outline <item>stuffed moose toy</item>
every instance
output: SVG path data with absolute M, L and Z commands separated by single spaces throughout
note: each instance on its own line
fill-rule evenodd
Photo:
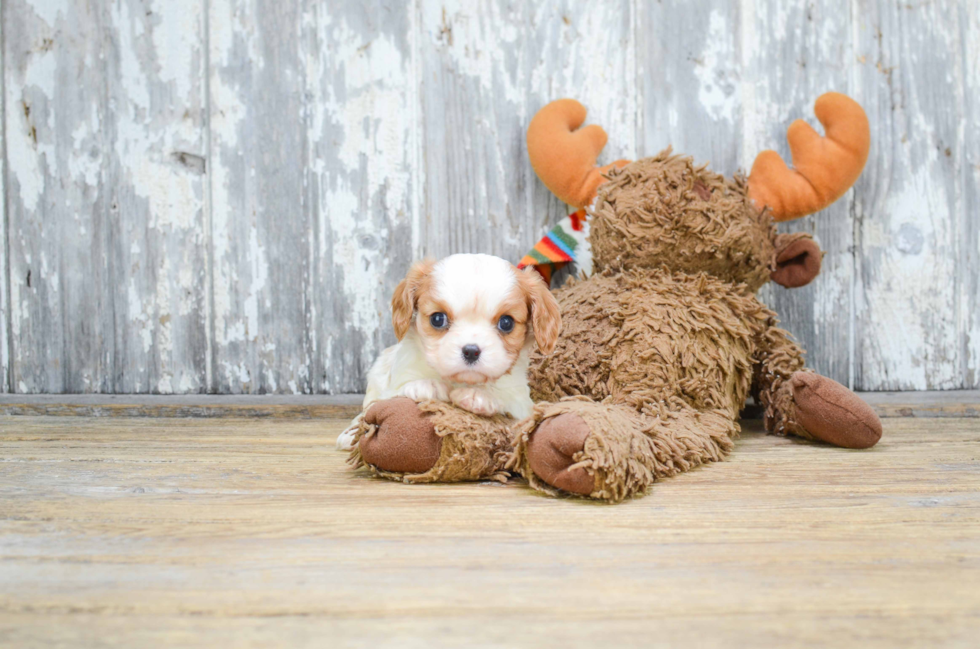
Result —
M 778 325 L 777 316 L 754 295 L 769 280 L 791 289 L 811 282 L 820 270 L 822 253 L 808 234 L 778 234 L 774 224 L 817 212 L 841 197 L 855 183 L 867 159 L 870 142 L 868 121 L 860 105 L 844 95 L 829 92 L 818 99 L 814 112 L 826 131 L 822 137 L 800 119 L 787 130 L 793 169 L 771 150 L 757 156 L 749 176 L 728 179 L 667 150 L 653 157 L 596 168 L 596 160 L 608 137 L 598 125 L 581 128 L 587 110 L 575 100 L 561 99 L 540 109 L 527 130 L 528 153 L 537 175 L 559 199 L 581 209 L 577 238 L 566 237 L 566 250 L 581 244 L 583 265 L 591 253 L 591 274 L 585 279 L 572 279 L 555 293 L 562 312 L 563 332 L 552 355 L 533 354 L 528 379 L 536 405 L 531 416 L 520 423 L 503 416 L 479 417 L 442 402 L 417 403 L 402 397 L 374 403 L 362 417 L 351 459 L 353 466 L 367 465 L 379 475 L 408 482 L 443 482 L 506 477 L 509 471 L 520 473 L 533 488 L 550 494 L 571 494 L 614 502 L 642 493 L 655 481 L 725 457 L 734 447 L 740 411 L 750 393 L 764 409 L 765 429 L 777 435 L 790 434 L 848 448 L 871 448 L 881 437 L 881 423 L 873 410 L 846 387 L 806 369 L 801 348 Z

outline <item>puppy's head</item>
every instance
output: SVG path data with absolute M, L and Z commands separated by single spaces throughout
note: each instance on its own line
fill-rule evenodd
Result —
M 395 291 L 392 302 L 394 330 L 400 341 L 414 325 L 417 332 L 428 363 L 445 379 L 461 383 L 480 384 L 494 381 L 510 371 L 527 345 L 533 340 L 544 354 L 553 352 L 561 327 L 559 306 L 540 276 L 530 268 L 520 271 L 501 258 L 478 254 L 460 254 L 435 262 L 428 260 L 414 265 Z

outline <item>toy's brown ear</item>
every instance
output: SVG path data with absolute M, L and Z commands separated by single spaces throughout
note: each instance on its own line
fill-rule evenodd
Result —
M 532 267 L 527 267 L 518 272 L 519 282 L 527 297 L 528 304 L 530 308 L 533 333 L 538 347 L 542 354 L 548 355 L 554 351 L 561 328 L 561 315 L 559 305 L 541 275 Z
M 625 166 L 629 161 L 620 160 L 603 167 L 596 167 L 596 160 L 607 141 L 607 135 L 601 127 L 594 125 L 579 128 L 586 118 L 586 108 L 573 99 L 562 99 L 550 103 L 540 109 L 530 122 L 527 133 L 528 154 L 533 168 L 540 179 L 559 199 L 576 207 L 585 207 L 593 200 L 599 185 L 606 181 L 602 174 L 611 168 Z
M 807 233 L 777 235 L 775 243 L 776 247 L 774 265 L 774 269 L 771 274 L 771 280 L 787 288 L 794 288 L 804 286 L 810 283 L 820 272 L 823 254 L 819 247 Z
M 397 285 L 392 298 L 392 322 L 396 336 L 399 341 L 404 337 L 411 325 L 417 303 L 419 291 L 434 266 L 434 261 L 427 259 L 413 265 L 405 278 Z

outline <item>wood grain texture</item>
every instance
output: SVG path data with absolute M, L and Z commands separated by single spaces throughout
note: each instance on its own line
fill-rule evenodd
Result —
M 420 1 L 420 63 L 425 183 L 423 215 L 420 239 L 425 254 L 437 258 L 453 253 L 482 252 L 514 259 L 525 245 L 524 234 L 541 225 L 536 216 L 528 213 L 525 166 L 517 163 L 525 152 L 523 132 L 527 117 L 527 90 L 526 73 L 529 57 L 526 5 L 520 2 L 443 2 L 439 0 Z
M 638 116 L 640 95 L 637 85 L 636 36 L 636 12 L 629 0 L 589 3 L 565 0 L 530 3 L 529 28 L 524 40 L 529 48 L 528 75 L 524 119 L 528 120 L 544 105 L 558 98 L 569 97 L 579 100 L 587 109 L 587 123 L 600 125 L 608 134 L 608 142 L 598 161 L 602 166 L 619 159 L 634 159 L 637 155 Z M 519 259 L 549 230 L 572 210 L 556 198 L 536 177 L 528 161 L 524 137 L 526 126 L 521 129 L 521 153 L 520 166 L 523 170 L 528 194 L 527 212 L 529 219 L 524 230 L 517 238 L 520 249 L 512 259 Z
M 526 156 L 525 133 L 528 120 L 544 103 L 567 95 L 578 99 L 588 107 L 590 122 L 602 125 L 611 136 L 603 161 L 632 154 L 635 93 L 629 72 L 632 68 L 632 27 L 629 2 L 583 3 L 552 1 L 532 4 L 502 2 L 452 3 L 421 1 L 421 62 L 425 168 L 424 217 L 420 236 L 423 253 L 436 257 L 459 252 L 482 252 L 517 260 L 569 209 L 553 198 L 534 176 Z
M 6 159 L 5 121 L 4 80 L 4 27 L 2 18 L 3 4 L 0 0 L 0 393 L 10 392 L 10 382 L 11 344 L 9 334 L 11 325 L 9 299 L 10 286 L 9 249 L 6 194 Z
M 205 5 L 202 0 L 127 0 L 108 3 L 104 56 L 107 82 L 106 99 L 109 109 L 102 130 L 108 149 L 103 184 L 109 203 L 105 216 L 108 237 L 110 301 L 113 307 L 111 392 L 129 393 L 195 393 L 208 391 L 206 372 L 207 334 L 207 233 L 205 209 L 207 191 Z M 83 391 L 74 386 L 66 386 L 64 391 Z
M 60 395 L 36 394 L 30 395 L 0 394 L 0 415 L 29 415 L 119 417 L 265 417 L 282 418 L 355 417 L 361 410 L 364 394 L 324 395 L 114 395 L 92 394 Z M 903 417 L 934 418 L 980 418 L 980 390 L 952 390 L 948 391 L 886 392 L 858 393 L 882 418 Z M 751 401 L 741 412 L 742 419 L 761 419 L 763 410 Z
M 210 41 L 211 175 L 213 271 L 214 391 L 231 393 L 300 392 L 311 391 L 312 335 L 307 320 L 313 298 L 313 281 L 310 265 L 311 232 L 306 169 L 309 163 L 305 119 L 307 89 L 302 26 L 302 4 L 296 0 L 215 0 L 209 4 Z
M 382 350 L 395 342 L 390 315 L 390 297 L 414 259 L 421 258 L 420 229 L 421 134 L 418 71 L 418 18 L 411 3 L 389 0 L 360 3 L 309 1 L 305 3 L 308 167 L 306 174 L 313 234 L 309 249 L 313 285 L 312 308 L 307 321 L 313 335 L 310 382 L 307 391 L 337 393 L 362 392 L 367 371 Z
M 858 2 L 857 55 L 864 62 L 855 69 L 858 94 L 875 128 L 873 149 L 867 168 L 857 185 L 855 211 L 861 300 L 856 321 L 856 385 L 887 390 L 961 388 L 969 378 L 962 365 L 966 330 L 957 271 L 963 245 L 976 245 L 961 233 L 963 139 L 962 134 L 964 39 L 972 36 L 961 28 L 961 14 L 941 4 Z
M 14 350 L 10 379 L 18 392 L 192 392 L 204 390 L 205 325 L 202 288 L 205 269 L 203 215 L 205 184 L 203 74 L 204 27 L 200 0 L 175 2 L 132 0 L 107 5 L 13 1 L 5 9 L 5 108 L 7 140 L 8 174 L 10 325 Z
M 748 169 L 759 150 L 772 147 L 786 157 L 785 127 L 799 116 L 813 124 L 812 103 L 826 89 L 847 91 L 867 108 L 873 132 L 869 167 L 852 192 L 828 209 L 782 228 L 811 231 L 826 253 L 822 276 L 804 289 L 765 288 L 762 295 L 808 351 L 811 368 L 861 390 L 979 388 L 980 373 L 980 124 L 980 13 L 970 1 L 840 0 L 803 4 L 772 0 L 657 2 L 373 0 L 365 3 L 304 0 L 120 0 L 112 2 L 4 0 L 0 32 L 3 78 L 3 210 L 0 256 L 0 390 L 13 392 L 340 393 L 363 391 L 367 367 L 393 337 L 389 322 L 389 295 L 414 258 L 487 251 L 516 261 L 566 210 L 533 175 L 523 139 L 528 120 L 546 102 L 566 95 L 580 99 L 611 137 L 600 162 L 654 154 L 669 144 L 726 175 Z
M 254 646 L 266 644 L 353 646 L 679 646 L 697 638 L 697 646 L 971 646 L 980 630 L 980 494 L 980 466 L 975 451 L 980 435 L 976 420 L 887 420 L 882 442 L 871 451 L 849 451 L 762 435 L 756 425 L 747 426 L 731 459 L 657 484 L 647 497 L 615 506 L 546 498 L 520 484 L 402 485 L 350 471 L 330 443 L 346 421 L 155 420 L 0 417 L 0 641 L 10 646 Z
M 71 395 L 27 395 L 9 394 L 0 396 L 0 415 L 105 417 L 200 418 L 246 418 L 305 419 L 339 418 L 351 420 L 362 411 L 363 395 L 118 395 L 87 394 Z M 973 405 L 980 415 L 980 396 Z
M 391 1 L 360 4 L 309 2 L 272 3 L 237 1 L 211 4 L 211 72 L 214 236 L 215 392 L 272 393 L 347 392 L 360 390 L 369 366 L 392 337 L 388 320 L 390 293 L 412 260 L 418 207 L 414 172 L 418 152 L 409 6 Z
M 795 119 L 804 119 L 822 134 L 823 128 L 813 115 L 813 104 L 820 95 L 831 90 L 851 94 L 850 73 L 857 63 L 851 38 L 853 17 L 847 0 L 812 3 L 788 3 L 777 0 L 757 0 L 743 3 L 743 42 L 747 80 L 741 91 L 747 108 L 743 111 L 744 139 L 742 167 L 749 170 L 756 155 L 766 149 L 775 149 L 789 165 L 792 160 L 786 138 L 786 129 Z M 764 301 L 776 311 L 784 325 L 808 353 L 806 359 L 808 367 L 845 385 L 854 387 L 852 344 L 853 331 L 854 241 L 853 190 L 820 213 L 778 226 L 781 232 L 810 232 L 825 254 L 820 274 L 810 285 L 790 290 L 774 284 L 767 287 Z
M 651 156 L 671 145 L 675 152 L 692 156 L 697 163 L 708 163 L 716 173 L 731 175 L 743 167 L 743 85 L 752 82 L 743 75 L 745 50 L 753 46 L 743 42 L 741 11 L 743 3 L 718 0 L 696 3 L 671 0 L 666 2 L 638 3 L 637 30 L 637 65 L 641 96 L 640 113 L 642 117 L 639 156 Z
M 961 177 L 962 188 L 960 209 L 957 214 L 960 230 L 960 245 L 957 269 L 957 280 L 959 287 L 960 313 L 964 318 L 961 364 L 965 387 L 980 387 L 980 121 L 973 119 L 961 119 L 960 126 L 963 130 L 962 140 L 956 143 L 956 158 Z M 962 49 L 962 65 L 959 71 L 963 85 L 962 96 L 965 115 L 978 115 L 980 110 L 980 13 L 974 5 L 959 6 L 957 24 L 960 30 L 959 43 Z
M 115 339 L 110 269 L 112 255 L 107 216 L 110 204 L 105 183 L 111 140 L 101 127 L 108 122 L 106 92 L 108 81 L 103 56 L 106 17 L 98 5 L 10 0 L 4 4 L 4 66 L 6 150 L 9 165 L 6 180 L 9 253 L 10 331 L 14 351 L 10 371 L 11 388 L 19 392 L 112 391 L 112 365 Z

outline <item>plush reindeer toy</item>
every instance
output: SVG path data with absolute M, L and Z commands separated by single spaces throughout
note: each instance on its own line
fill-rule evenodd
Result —
M 527 138 L 531 162 L 544 184 L 564 202 L 584 209 L 583 243 L 591 249 L 590 277 L 570 282 L 555 293 L 562 311 L 563 331 L 553 354 L 532 356 L 529 379 L 536 406 L 531 417 L 517 424 L 506 468 L 521 473 L 535 490 L 616 501 L 644 492 L 653 481 L 727 456 L 739 431 L 738 415 L 750 393 L 763 405 L 766 430 L 779 435 L 789 434 L 850 448 L 870 448 L 881 438 L 881 424 L 873 410 L 844 386 L 805 368 L 802 351 L 777 324 L 777 317 L 754 294 L 770 280 L 789 288 L 807 285 L 819 273 L 822 253 L 808 234 L 778 234 L 775 224 L 819 211 L 843 195 L 859 177 L 869 151 L 869 125 L 861 107 L 843 94 L 827 93 L 816 102 L 815 113 L 827 133 L 822 137 L 799 119 L 788 130 L 793 170 L 772 150 L 758 155 L 749 177 L 725 178 L 667 150 L 653 157 L 596 168 L 595 162 L 607 139 L 600 126 L 581 127 L 587 111 L 576 100 L 560 100 L 543 107 L 530 123 Z M 435 476 L 447 453 L 438 454 L 439 445 L 452 436 L 483 440 L 471 462 L 499 476 L 503 422 L 479 422 L 481 433 L 461 417 L 434 424 L 427 405 L 381 403 L 367 414 L 364 434 L 381 443 L 425 447 L 435 460 L 426 475 Z M 465 462 L 458 444 L 451 443 L 456 460 Z M 480 469 L 464 472 L 468 479 L 479 477 Z M 365 461 L 381 474 L 389 469 Z M 356 462 L 366 460 L 355 449 Z

